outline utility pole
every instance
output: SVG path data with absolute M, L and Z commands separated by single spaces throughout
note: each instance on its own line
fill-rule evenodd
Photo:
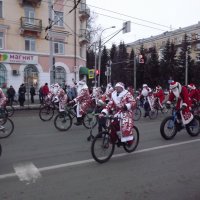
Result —
M 77 11 L 76 6 L 76 0 L 74 0 L 74 68 L 77 68 L 76 64 L 77 66 L 76 59 L 76 53 L 77 49 L 76 48 L 77 38 L 76 34 L 77 30 L 76 25 L 77 27 L 76 17 L 77 19 L 76 14 L 76 9 Z M 76 80 L 76 70 L 78 69 L 76 69 L 74 74 L 75 76 L 75 82 Z
M 136 83 L 137 85 L 136 74 L 136 53 L 134 50 L 134 93 L 135 93 L 137 88 Z
M 101 68 L 100 70 L 101 66 L 101 37 L 100 35 L 99 44 L 99 52 L 98 57 L 99 55 L 98 62 L 98 67 L 99 73 L 98 80 L 98 84 L 97 84 L 99 88 L 100 86 L 100 80 L 101 70 L 100 72 Z
M 96 89 L 97 83 L 96 71 L 97 69 L 97 61 L 96 48 L 96 41 L 94 45 L 95 45 L 95 70 L 94 74 L 95 78 L 95 85 L 94 85 Z
M 48 29 L 49 43 L 49 60 L 50 76 L 50 82 L 51 84 L 55 82 L 55 80 L 53 76 L 53 72 L 54 74 L 53 69 L 53 43 L 52 39 L 51 28 Z M 49 24 L 53 23 L 52 22 L 52 0 L 50 0 L 48 1 L 49 17 Z
M 185 57 L 186 55 L 185 62 L 185 84 L 187 87 L 188 83 L 188 50 L 186 50 L 186 52 Z

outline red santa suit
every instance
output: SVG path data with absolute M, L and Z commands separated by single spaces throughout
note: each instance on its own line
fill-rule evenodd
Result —
M 156 92 L 154 93 L 154 97 L 157 97 L 158 98 L 160 107 L 162 107 L 162 104 L 165 98 L 164 92 L 163 91 L 161 87 L 159 86 L 156 87 Z
M 77 91 L 77 97 L 72 100 L 76 103 L 77 103 L 77 118 L 82 117 L 82 115 L 86 113 L 87 109 L 89 108 L 91 103 L 91 99 L 87 84 L 86 84 L 85 80 L 82 80 L 78 82 Z
M 191 122 L 193 118 L 193 114 L 190 111 L 190 104 L 188 92 L 187 88 L 185 86 L 181 86 L 181 84 L 177 82 L 172 82 L 171 84 L 170 82 L 170 87 L 171 93 L 170 91 L 168 102 L 166 103 L 170 103 L 176 98 L 178 98 L 178 100 L 176 105 L 176 109 L 180 109 L 182 106 L 186 106 L 186 108 L 180 112 L 181 116 L 181 117 L 183 124 L 187 124 Z
M 105 109 L 102 110 L 102 113 L 108 114 L 111 110 L 112 111 L 115 117 L 119 117 L 120 118 L 119 123 L 119 129 L 122 135 L 121 136 L 121 142 L 124 142 L 133 140 L 133 111 L 136 106 L 136 102 L 132 94 L 131 93 L 124 89 L 124 86 L 123 83 L 117 83 L 116 86 L 121 87 L 123 88 L 122 92 L 121 92 L 118 94 L 116 90 L 112 93 L 111 98 L 111 99 Z M 111 132 L 111 136 L 113 136 L 113 132 Z M 126 108 L 126 109 L 123 108 L 127 107 Z
M 198 103 L 199 99 L 199 93 L 194 84 L 190 84 L 189 86 L 188 84 L 189 93 L 188 91 L 189 95 L 189 98 L 191 105 L 196 105 L 194 104 Z

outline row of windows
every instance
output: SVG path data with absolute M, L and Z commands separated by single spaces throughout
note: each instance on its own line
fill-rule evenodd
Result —
M 36 39 L 32 38 L 25 38 L 25 51 L 29 51 L 34 52 L 36 51 Z M 54 46 L 54 54 L 64 54 L 64 44 L 65 43 L 61 42 L 57 41 L 59 42 L 53 42 Z M 0 32 L 0 49 L 4 49 L 4 36 L 3 32 Z

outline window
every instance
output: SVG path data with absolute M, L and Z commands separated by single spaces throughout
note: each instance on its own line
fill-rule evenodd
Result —
M 63 12 L 61 12 L 55 11 L 54 14 L 54 19 L 55 25 L 63 27 L 63 20 L 64 20 L 63 16 Z
M 35 12 L 33 7 L 28 6 L 24 7 L 24 8 L 26 20 L 26 23 L 30 24 L 34 24 Z
M 3 4 L 2 0 L 0 0 L 0 18 L 3 18 Z
M 200 54 L 199 52 L 196 56 L 196 61 L 199 62 L 200 60 Z
M 4 47 L 4 41 L 3 32 L 0 32 L 0 49 L 3 49 Z
M 200 50 L 200 43 L 197 43 L 196 45 L 196 49 L 199 50 Z
M 25 41 L 25 51 L 35 51 L 35 39 L 31 38 L 26 38 Z
M 57 41 L 59 42 L 54 42 L 54 53 L 57 54 L 64 54 L 64 43 L 60 41 L 61 42 Z

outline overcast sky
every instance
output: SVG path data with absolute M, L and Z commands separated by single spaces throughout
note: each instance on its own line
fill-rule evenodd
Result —
M 100 25 L 103 29 L 113 26 L 117 27 L 114 29 L 105 30 L 102 35 L 102 38 L 106 37 L 113 33 L 118 31 L 122 26 L 123 22 L 127 21 L 131 21 L 131 32 L 124 34 L 121 33 L 116 36 L 110 41 L 105 45 L 109 47 L 112 43 L 119 44 L 121 40 L 127 43 L 132 42 L 136 40 L 148 37 L 155 35 L 160 34 L 166 31 L 174 30 L 180 27 L 184 27 L 196 24 L 200 21 L 200 0 L 166 0 L 168 1 L 160 0 L 142 0 L 144 1 L 136 0 L 96 0 L 87 0 L 87 3 L 91 11 L 97 13 L 98 17 L 97 16 L 96 26 Z

